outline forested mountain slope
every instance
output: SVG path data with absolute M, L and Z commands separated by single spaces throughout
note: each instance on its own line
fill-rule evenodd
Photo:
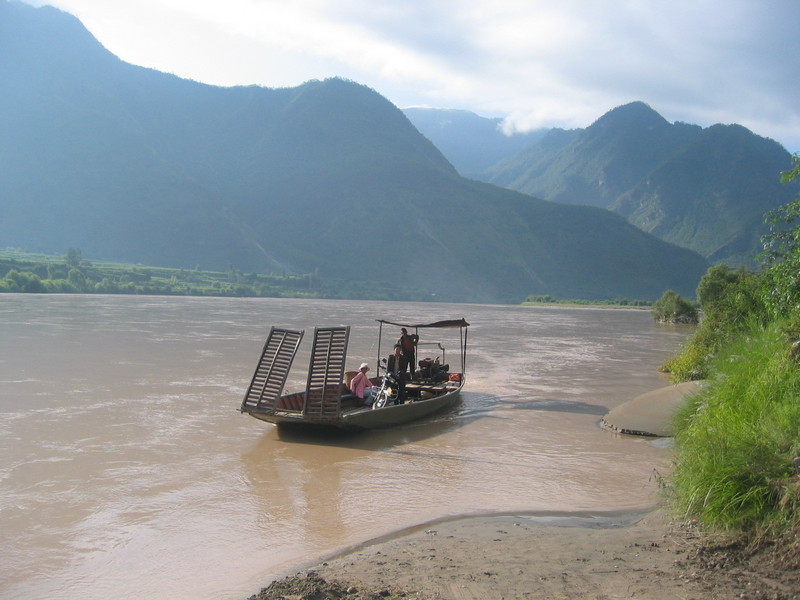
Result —
M 755 256 L 761 249 L 759 238 L 766 230 L 763 213 L 792 200 L 798 188 L 780 184 L 780 172 L 792 166 L 788 151 L 775 141 L 758 136 L 739 125 L 717 125 L 707 128 L 681 123 L 670 123 L 644 103 L 635 102 L 609 111 L 586 129 L 567 132 L 554 130 L 518 154 L 496 164 L 481 175 L 484 180 L 552 201 L 608 208 L 626 217 L 632 224 L 665 240 L 696 251 L 713 262 L 753 266 Z
M 316 274 L 323 278 L 359 281 L 391 281 L 406 290 L 424 290 L 432 300 L 519 302 L 532 292 L 566 298 L 657 298 L 667 287 L 690 296 L 708 264 L 700 256 L 645 234 L 615 214 L 595 208 L 551 203 L 502 188 L 462 178 L 438 150 L 414 128 L 402 112 L 377 93 L 356 83 L 335 79 L 309 82 L 296 88 L 213 87 L 127 64 L 107 52 L 75 18 L 52 8 L 2 1 L 0 5 L 0 218 L 0 245 L 63 254 L 67 248 L 79 248 L 84 257 L 177 267 Z

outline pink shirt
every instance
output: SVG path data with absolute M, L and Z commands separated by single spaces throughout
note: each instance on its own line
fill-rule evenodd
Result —
M 372 383 L 364 371 L 359 371 L 353 378 L 351 381 L 350 388 L 353 393 L 359 398 L 364 398 L 364 391 L 367 387 L 371 387 Z

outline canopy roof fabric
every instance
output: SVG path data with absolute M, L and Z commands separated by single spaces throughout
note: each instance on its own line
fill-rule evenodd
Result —
M 393 322 L 381 319 L 376 320 L 380 323 L 409 328 L 455 328 L 468 327 L 469 323 L 465 319 L 461 318 L 462 319 L 436 321 L 436 322 L 424 324 L 406 324 Z

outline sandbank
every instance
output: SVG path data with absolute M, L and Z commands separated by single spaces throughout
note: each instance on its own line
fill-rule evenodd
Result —
M 692 524 L 673 525 L 662 509 L 640 514 L 600 513 L 589 515 L 490 515 L 466 517 L 431 524 L 389 539 L 385 538 L 348 550 L 276 583 L 250 598 L 259 600 L 344 598 L 348 599 L 407 598 L 449 600 L 518 599 L 632 598 L 653 600 L 730 598 L 786 600 L 800 598 L 800 575 L 748 562 L 743 553 L 726 544 L 716 545 L 701 537 Z

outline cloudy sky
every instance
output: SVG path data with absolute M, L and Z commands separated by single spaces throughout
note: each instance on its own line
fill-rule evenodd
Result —
M 368 85 L 400 107 L 419 106 L 466 109 L 486 117 L 506 117 L 508 130 L 545 126 L 584 127 L 614 107 L 636 100 L 644 101 L 669 120 L 699 124 L 740 123 L 756 133 L 779 141 L 792 153 L 800 149 L 800 0 L 25 0 L 32 5 L 50 4 L 75 15 L 108 49 L 125 61 L 215 85 L 295 86 L 307 80 L 341 76 Z

